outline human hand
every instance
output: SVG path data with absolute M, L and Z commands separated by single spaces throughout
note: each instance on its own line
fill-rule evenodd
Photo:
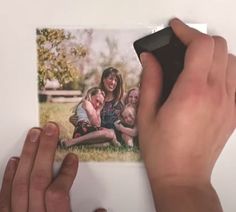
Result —
M 118 120 L 114 122 L 114 126 L 115 126 L 117 130 L 121 131 L 122 125 L 120 121 L 121 120 Z
M 35 128 L 30 130 L 26 138 L 20 158 L 14 158 L 10 159 L 6 168 L 0 195 L 0 210 L 3 212 L 21 212 L 32 211 L 36 212 L 38 211 L 67 212 L 71 211 L 70 204 L 69 192 L 76 175 L 78 166 L 78 158 L 73 154 L 68 154 L 63 161 L 62 165 L 58 173 L 54 178 L 53 173 L 53 161 L 58 141 L 59 131 L 58 127 L 52 123 L 48 123 L 43 129 Z
M 160 106 L 160 101 L 162 85 L 162 70 L 159 63 L 151 54 L 145 53 L 141 54 L 141 59 L 143 67 L 143 73 L 141 85 L 140 100 L 138 111 L 138 127 L 140 146 L 143 159 L 147 168 L 148 175 L 152 184 L 159 188 L 165 184 L 186 185 L 209 185 L 213 167 L 225 144 L 235 128 L 236 120 L 235 92 L 236 88 L 236 57 L 228 53 L 226 41 L 222 37 L 216 36 L 209 36 L 189 27 L 177 19 L 173 19 L 170 24 L 175 33 L 179 38 L 187 47 L 183 71 L 178 78 L 170 95 L 164 104 Z

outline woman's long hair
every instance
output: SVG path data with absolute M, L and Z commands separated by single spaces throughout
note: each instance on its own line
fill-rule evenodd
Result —
M 107 96 L 107 92 L 105 88 L 103 80 L 111 75 L 114 75 L 117 79 L 117 84 L 115 90 L 113 91 L 114 101 L 115 99 L 115 104 L 119 102 L 123 96 L 124 92 L 123 83 L 123 79 L 121 74 L 120 71 L 112 67 L 110 67 L 103 70 L 103 71 L 100 83 L 100 87 L 105 93 Z

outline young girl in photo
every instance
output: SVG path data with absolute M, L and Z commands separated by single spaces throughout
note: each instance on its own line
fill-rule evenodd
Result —
M 104 100 L 105 96 L 104 92 L 102 91 L 97 87 L 93 87 L 87 91 L 87 93 L 84 99 L 77 106 L 75 113 L 78 118 L 73 135 L 73 138 L 79 137 L 84 135 L 90 132 L 101 130 L 100 124 L 101 126 L 100 112 L 104 104 Z
M 136 122 L 136 108 L 130 103 L 126 104 L 120 114 L 120 120 L 119 120 L 114 123 L 117 130 L 118 130 L 121 132 L 122 138 L 127 146 L 132 147 L 134 146 L 134 139 L 137 135 L 137 130 L 135 120 Z
M 85 97 L 78 105 L 75 112 L 77 117 L 75 128 L 72 139 L 66 140 L 62 140 L 61 143 L 62 146 L 67 147 L 74 145 L 87 144 L 93 144 L 106 143 L 108 142 L 116 146 L 120 145 L 118 141 L 116 140 L 116 136 L 114 130 L 110 129 L 102 128 L 101 123 L 100 113 L 103 107 L 105 98 L 105 94 L 101 89 L 97 87 L 93 87 L 87 91 L 87 93 Z

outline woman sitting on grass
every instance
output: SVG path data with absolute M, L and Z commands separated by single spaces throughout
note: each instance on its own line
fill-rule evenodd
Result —
M 89 89 L 85 97 L 78 105 L 76 109 L 76 114 L 77 118 L 75 128 L 72 139 L 66 140 L 65 139 L 61 140 L 61 146 L 65 147 L 69 147 L 74 145 L 91 144 L 107 143 L 108 142 L 115 146 L 119 146 L 121 144 L 117 140 L 114 130 L 110 129 L 102 128 L 101 123 L 100 113 L 102 109 L 104 104 L 105 94 L 101 89 L 97 87 L 92 87 L 94 88 Z
M 123 79 L 121 74 L 119 70 L 112 67 L 111 67 L 104 69 L 101 77 L 100 86 L 101 90 L 104 91 L 105 95 L 105 101 L 103 109 L 101 111 L 101 122 L 102 126 L 111 129 L 115 129 L 114 122 L 118 120 L 120 113 L 123 108 L 123 104 L 121 100 L 122 100 L 124 91 L 123 86 Z
M 116 136 L 119 142 L 122 141 L 121 135 L 120 131 L 117 130 L 114 124 L 119 118 L 121 112 L 123 108 L 123 104 L 122 101 L 124 89 L 123 88 L 123 79 L 121 74 L 119 70 L 112 67 L 107 67 L 109 68 L 104 69 L 101 77 L 100 86 L 101 90 L 104 91 L 105 95 L 105 102 L 102 110 L 101 111 L 101 125 L 102 127 L 115 130 Z

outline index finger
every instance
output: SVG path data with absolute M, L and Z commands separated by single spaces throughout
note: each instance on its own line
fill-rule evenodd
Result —
M 179 19 L 177 18 L 175 18 L 171 20 L 170 23 L 171 28 L 173 29 L 177 37 L 187 46 L 189 46 L 192 42 L 201 37 L 201 36 L 205 34 L 195 29 L 190 27 L 183 22 Z
M 197 80 L 198 79 L 203 80 L 207 80 L 207 77 L 211 67 L 212 59 L 213 61 L 214 45 L 214 40 L 212 37 L 197 30 L 188 26 L 177 18 L 174 19 L 170 21 L 170 25 L 173 30 L 178 38 L 187 46 L 187 48 L 185 56 L 184 67 L 183 71 L 185 75 L 191 79 Z
M 12 184 L 15 174 L 18 165 L 19 159 L 19 158 L 14 157 L 9 160 L 5 170 L 4 176 L 2 181 L 2 185 L 0 193 L 0 211 L 3 212 L 10 212 L 11 210 L 11 200 L 12 188 Z
M 47 186 L 48 187 L 52 180 L 53 172 L 53 165 L 54 157 L 58 141 L 59 133 L 59 129 L 55 123 L 48 123 L 44 128 L 41 134 L 40 141 L 36 157 L 35 159 L 33 168 L 31 174 L 30 184 L 29 207 L 29 211 L 45 211 L 45 199 L 44 197 Z

